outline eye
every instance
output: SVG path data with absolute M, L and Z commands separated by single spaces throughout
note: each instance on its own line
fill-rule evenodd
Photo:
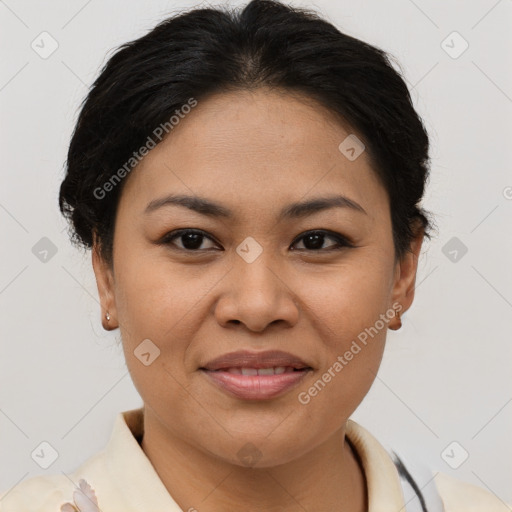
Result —
M 296 240 L 292 246 L 298 241 L 302 241 L 303 246 L 293 250 L 304 250 L 320 252 L 326 252 L 332 250 L 338 250 L 345 247 L 355 247 L 346 238 L 339 234 L 323 230 L 313 230 L 315 231 L 310 231 L 303 234 L 298 238 Z M 335 241 L 335 243 L 330 245 L 326 248 L 322 248 L 325 239 L 330 239 Z
M 176 245 L 178 249 L 193 251 L 197 251 L 208 250 L 208 248 L 201 247 L 204 239 L 212 241 L 214 240 L 201 230 L 193 229 L 181 229 L 168 233 L 161 239 L 160 243 Z M 177 245 L 173 242 L 176 239 L 182 239 L 181 246 Z
M 160 240 L 159 244 L 170 245 L 174 245 L 177 249 L 185 251 L 194 252 L 209 250 L 213 249 L 216 243 L 211 237 L 201 230 L 188 228 L 190 229 L 181 229 L 168 233 Z M 343 236 L 339 234 L 325 230 L 313 230 L 303 234 L 294 241 L 292 247 L 301 241 L 303 246 L 292 250 L 303 250 L 317 252 L 327 252 L 333 250 L 338 250 L 347 247 L 354 247 L 354 245 Z M 325 239 L 330 239 L 335 241 L 327 247 L 323 247 Z M 214 246 L 206 247 L 202 247 L 204 240 L 212 242 Z M 180 246 L 174 242 L 176 239 L 181 240 Z

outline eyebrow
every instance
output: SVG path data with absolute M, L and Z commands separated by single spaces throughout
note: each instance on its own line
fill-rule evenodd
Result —
M 210 217 L 220 217 L 230 219 L 234 216 L 231 210 L 222 205 L 198 196 L 180 195 L 169 195 L 164 197 L 152 200 L 146 207 L 144 213 L 147 214 L 166 206 L 182 206 L 203 215 Z M 348 208 L 367 215 L 367 213 L 361 205 L 346 196 L 337 195 L 317 198 L 309 200 L 290 204 L 283 208 L 279 214 L 278 220 L 301 218 L 328 209 L 336 207 Z

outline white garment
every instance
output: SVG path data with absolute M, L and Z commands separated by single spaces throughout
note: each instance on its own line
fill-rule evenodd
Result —
M 80 479 L 85 479 L 95 492 L 101 512 L 183 512 L 170 495 L 137 441 L 143 436 L 143 408 L 118 413 L 111 436 L 105 448 L 88 459 L 68 477 L 63 474 L 35 476 L 0 494 L 0 512 L 60 512 L 60 507 L 65 503 L 73 503 L 73 494 Z M 348 420 L 346 434 L 360 458 L 366 478 L 369 502 L 369 512 L 412 512 L 421 511 L 418 500 L 408 483 L 402 479 L 389 453 L 369 432 L 352 420 Z M 423 490 L 429 512 L 443 512 L 441 500 L 444 504 L 444 512 L 510 512 L 510 508 L 489 492 L 470 484 L 458 481 L 449 476 L 438 473 L 435 477 L 434 491 L 429 493 Z M 429 480 L 433 475 L 419 475 L 417 470 L 411 471 L 411 464 L 404 459 L 405 465 L 419 485 Z

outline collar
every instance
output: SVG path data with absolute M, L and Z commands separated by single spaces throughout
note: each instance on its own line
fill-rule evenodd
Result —
M 397 468 L 386 449 L 364 428 L 353 420 L 349 419 L 346 426 L 346 436 L 360 459 L 366 479 L 368 496 L 368 512 L 380 512 L 401 511 L 405 510 L 405 506 L 401 483 Z
M 122 412 L 116 416 L 114 425 L 110 439 L 102 453 L 108 474 L 119 491 L 119 495 L 126 504 L 127 510 L 165 510 L 169 512 L 182 512 L 161 481 L 155 469 L 138 443 L 143 435 L 143 407 Z M 384 512 L 406 510 L 398 472 L 390 456 L 383 446 L 365 429 L 353 420 L 348 419 L 346 429 L 346 435 L 359 458 L 367 481 L 369 512 Z M 101 500 L 101 495 L 98 491 L 98 499 Z M 119 508 L 119 500 L 115 505 Z M 107 503 L 103 504 L 107 509 Z M 109 503 L 110 508 L 114 505 Z

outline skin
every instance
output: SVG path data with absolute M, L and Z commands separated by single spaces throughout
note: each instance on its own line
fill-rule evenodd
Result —
M 101 258 L 97 239 L 92 255 L 106 330 L 120 328 L 127 367 L 144 403 L 144 435 L 142 447 L 170 494 L 185 512 L 193 507 L 200 512 L 235 510 L 242 504 L 247 511 L 320 511 L 340 509 L 351 512 L 367 511 L 366 482 L 361 468 L 345 436 L 345 423 L 370 389 L 381 362 L 388 328 L 397 327 L 393 318 L 306 406 L 297 401 L 299 392 L 308 390 L 349 347 L 355 338 L 398 302 L 404 314 L 413 301 L 418 258 L 424 234 L 420 231 L 403 259 L 395 260 L 388 197 L 365 152 L 351 162 L 337 147 L 351 132 L 327 110 L 305 97 L 261 89 L 218 94 L 201 101 L 129 175 L 120 199 L 115 226 L 112 267 Z M 218 355 L 241 349 L 254 350 L 278 349 L 294 353 L 314 368 L 297 387 L 272 400 L 246 401 L 228 395 L 214 386 L 198 368 Z M 202 196 L 233 210 L 233 218 L 210 218 L 181 206 L 165 206 L 145 215 L 147 203 L 171 193 Z M 330 208 L 299 218 L 278 221 L 278 212 L 289 203 L 337 194 L 348 197 L 363 207 L 367 214 L 345 207 Z M 184 228 L 201 229 L 210 237 L 200 237 L 192 250 L 183 237 L 158 245 L 165 233 Z M 354 246 L 331 250 L 338 242 L 328 234 L 315 247 L 304 233 L 314 229 L 330 230 L 347 238 Z M 144 339 L 151 339 L 161 354 L 147 367 L 133 353 Z M 257 259 L 249 264 L 235 250 L 250 235 L 264 249 Z M 250 468 L 236 453 L 249 442 L 259 450 L 260 459 Z M 104 317 L 106 310 L 112 316 L 108 323 Z

